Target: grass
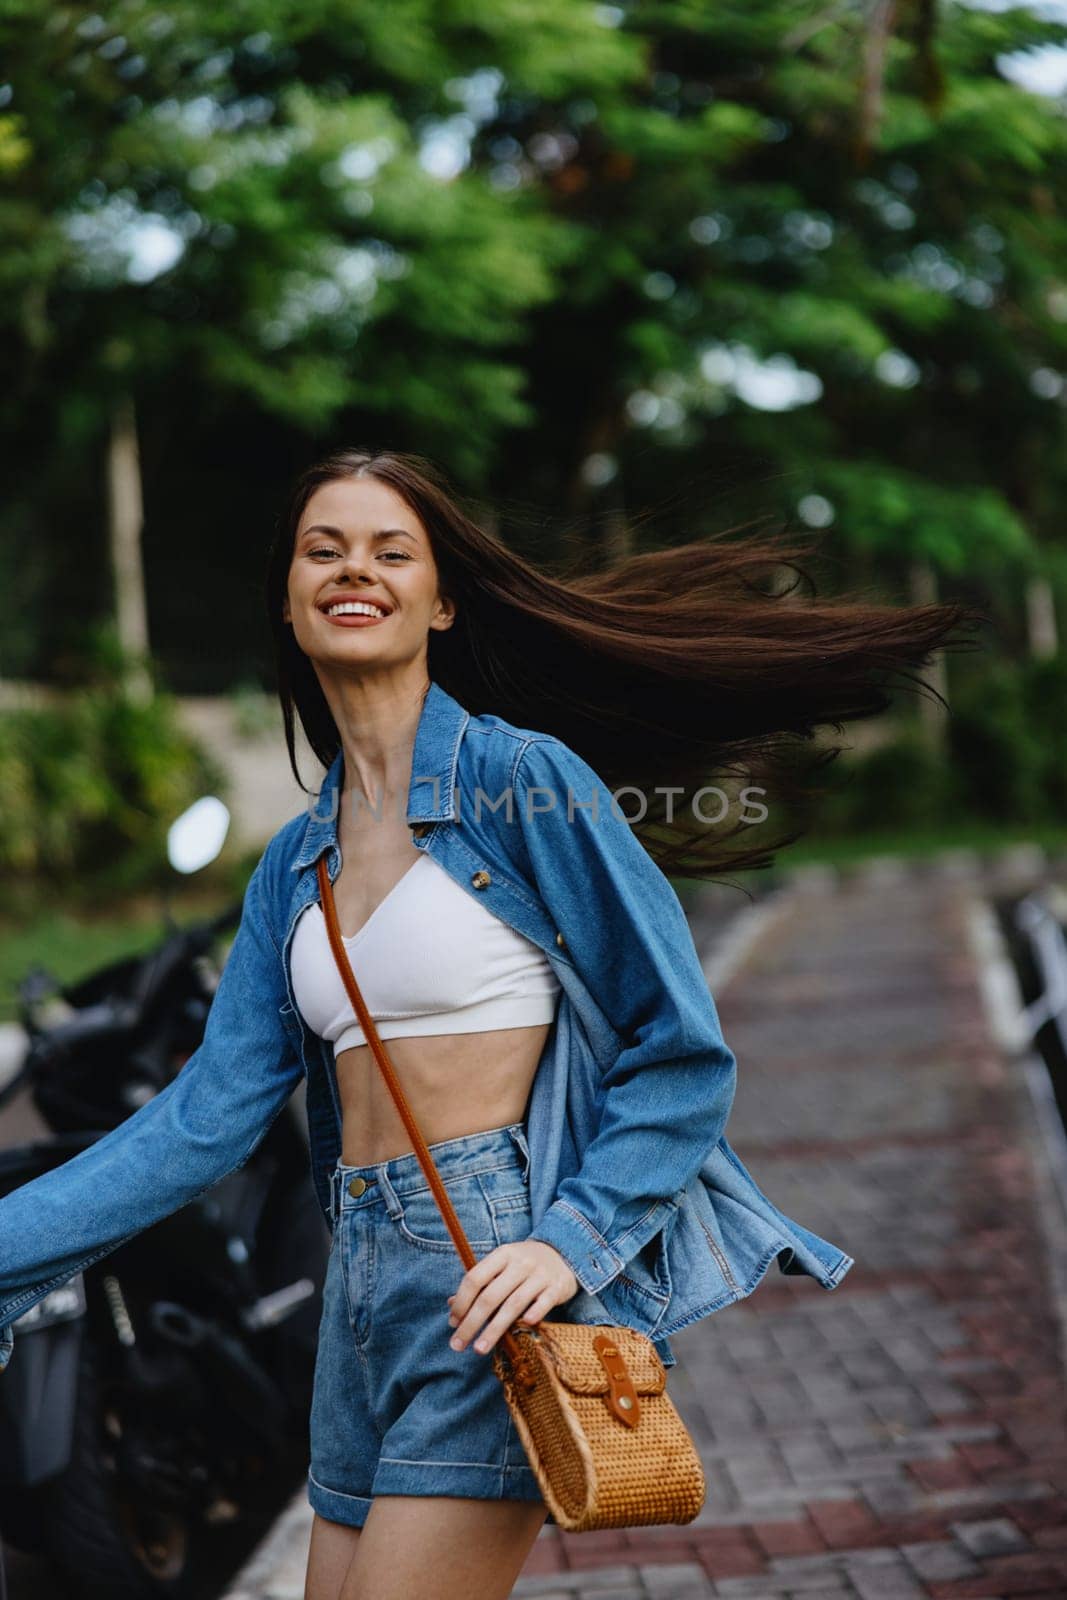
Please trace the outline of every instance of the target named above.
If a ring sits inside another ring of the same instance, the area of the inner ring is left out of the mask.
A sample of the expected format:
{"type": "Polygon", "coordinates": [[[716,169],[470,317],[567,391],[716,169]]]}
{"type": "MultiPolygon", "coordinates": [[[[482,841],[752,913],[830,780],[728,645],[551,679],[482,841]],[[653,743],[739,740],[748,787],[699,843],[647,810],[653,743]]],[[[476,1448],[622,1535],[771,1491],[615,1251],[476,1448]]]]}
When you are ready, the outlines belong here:
{"type": "MultiPolygon", "coordinates": [[[[813,833],[780,853],[773,868],[760,872],[724,873],[722,879],[749,889],[769,886],[792,867],[818,864],[846,868],[879,856],[895,856],[907,859],[923,859],[945,851],[967,849],[982,855],[993,854],[1021,845],[1036,845],[1051,853],[1067,855],[1067,827],[1058,824],[1017,826],[962,822],[952,827],[920,830],[876,830],[859,837],[821,837],[813,833]]],[[[701,880],[686,878],[673,880],[683,904],[702,887],[701,880]]]]}
{"type": "Polygon", "coordinates": [[[846,864],[873,856],[894,855],[905,857],[926,857],[947,850],[970,849],[982,853],[995,853],[1023,844],[1037,845],[1054,853],[1067,850],[1067,827],[1057,824],[1017,826],[962,822],[950,828],[875,831],[858,838],[822,839],[813,836],[799,841],[783,854],[782,865],[817,863],[846,864]]]}
{"type": "MultiPolygon", "coordinates": [[[[69,984],[114,961],[143,953],[159,944],[165,934],[162,896],[142,896],[100,914],[45,905],[28,917],[0,920],[0,1021],[9,1022],[17,1019],[17,984],[34,964],[44,966],[64,984],[69,984]]],[[[200,887],[173,898],[171,909],[180,925],[218,912],[236,896],[224,889],[200,887]]]]}

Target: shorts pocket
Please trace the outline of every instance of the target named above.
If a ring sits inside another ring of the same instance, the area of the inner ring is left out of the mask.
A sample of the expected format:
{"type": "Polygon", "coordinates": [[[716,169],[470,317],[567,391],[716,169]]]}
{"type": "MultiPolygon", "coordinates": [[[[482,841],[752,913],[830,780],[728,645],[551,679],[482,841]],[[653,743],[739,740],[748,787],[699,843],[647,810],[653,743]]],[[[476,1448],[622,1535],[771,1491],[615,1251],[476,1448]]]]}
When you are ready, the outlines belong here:
{"type": "MultiPolygon", "coordinates": [[[[432,1191],[427,1187],[403,1195],[400,1199],[402,1210],[396,1220],[400,1235],[417,1248],[429,1251],[450,1252],[458,1258],[456,1248],[432,1191]]],[[[445,1188],[473,1250],[483,1253],[497,1245],[492,1216],[476,1174],[446,1180],[445,1188]]]]}
{"type": "Polygon", "coordinates": [[[532,1230],[532,1213],[529,1193],[523,1189],[522,1193],[498,1195],[488,1200],[496,1244],[518,1242],[527,1237],[532,1230]]]}

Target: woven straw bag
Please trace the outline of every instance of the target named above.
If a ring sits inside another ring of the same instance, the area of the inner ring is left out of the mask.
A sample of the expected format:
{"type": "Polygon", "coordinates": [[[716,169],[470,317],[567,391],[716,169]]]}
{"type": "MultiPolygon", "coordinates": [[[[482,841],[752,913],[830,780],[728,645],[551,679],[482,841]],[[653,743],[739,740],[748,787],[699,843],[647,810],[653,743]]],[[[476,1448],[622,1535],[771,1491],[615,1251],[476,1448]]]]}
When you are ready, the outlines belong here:
{"type": "MultiPolygon", "coordinates": [[[[701,1458],[666,1390],[666,1370],[650,1338],[630,1327],[542,1320],[535,1328],[515,1322],[493,1349],[492,1361],[519,1436],[551,1514],[560,1527],[574,1532],[652,1524],[687,1523],[698,1515],[707,1494],[701,1458]]],[[[333,954],[365,1035],[385,1078],[463,1265],[468,1271],[477,1261],[357,985],[342,939],[324,855],[317,864],[321,903],[333,954]]]]}

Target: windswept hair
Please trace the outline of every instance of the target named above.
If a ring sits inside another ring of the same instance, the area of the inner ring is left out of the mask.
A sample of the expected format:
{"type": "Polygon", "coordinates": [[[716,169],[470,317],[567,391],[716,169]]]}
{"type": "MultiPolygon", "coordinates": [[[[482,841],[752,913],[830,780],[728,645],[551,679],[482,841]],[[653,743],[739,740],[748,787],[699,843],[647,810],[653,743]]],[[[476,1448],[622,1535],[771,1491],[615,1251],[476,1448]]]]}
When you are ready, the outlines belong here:
{"type": "Polygon", "coordinates": [[[771,865],[776,853],[809,829],[818,771],[842,753],[816,735],[889,709],[892,689],[909,687],[942,699],[920,676],[933,651],[980,647],[965,631],[989,618],[965,604],[889,605],[862,597],[817,599],[814,582],[799,564],[817,550],[817,540],[731,528],[682,545],[633,554],[606,571],[552,574],[534,565],[468,516],[438,466],[414,454],[349,448],[329,455],[300,473],[279,523],[269,556],[266,596],[289,757],[298,784],[294,712],[316,757],[328,768],[340,745],[339,735],[316,672],[282,615],[296,533],[309,498],[322,484],[350,477],[372,477],[391,486],[420,519],[429,536],[443,590],[457,605],[453,625],[428,633],[428,675],[473,714],[486,712],[560,738],[592,766],[614,793],[640,840],[664,871],[696,879],[771,865]],[[690,803],[695,793],[716,784],[725,798],[690,803]]]}

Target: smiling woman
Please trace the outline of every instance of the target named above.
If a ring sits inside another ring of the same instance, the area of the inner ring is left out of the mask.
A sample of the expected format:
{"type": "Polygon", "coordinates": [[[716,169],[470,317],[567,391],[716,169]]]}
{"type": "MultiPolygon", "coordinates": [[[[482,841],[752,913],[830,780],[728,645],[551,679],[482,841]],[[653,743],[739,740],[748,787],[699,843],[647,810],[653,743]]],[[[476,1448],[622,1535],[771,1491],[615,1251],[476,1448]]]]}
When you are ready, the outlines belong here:
{"type": "MultiPolygon", "coordinates": [[[[361,931],[357,952],[376,1016],[395,1039],[391,1054],[418,1123],[438,1159],[511,1161],[479,1142],[529,1127],[535,1165],[526,1175],[534,1206],[509,1218],[510,1229],[452,1295],[455,1349],[489,1349],[513,1320],[555,1315],[676,1326],[752,1290],[771,1260],[834,1287],[852,1259],[773,1208],[722,1140],[734,1073],[677,900],[648,856],[696,876],[769,861],[783,840],[729,826],[675,822],[651,796],[702,787],[718,772],[746,776],[795,816],[804,791],[795,755],[818,727],[870,715],[889,703],[882,679],[910,672],[977,615],[949,605],[908,610],[851,602],[801,604],[758,586],[806,551],[774,540],[709,540],[636,556],[615,570],[569,581],[533,567],[466,517],[437,470],[417,456],[351,451],[328,458],[302,476],[271,554],[267,591],[289,751],[295,775],[294,708],[316,755],[343,786],[336,826],[339,922],[361,931]],[[598,828],[531,829],[518,859],[460,818],[456,752],[429,751],[428,709],[438,686],[472,715],[462,750],[498,739],[516,752],[488,786],[495,806],[556,744],[585,784],[627,783],[649,801],[633,829],[616,821],[610,846],[598,828]],[[493,921],[535,986],[547,956],[566,986],[573,968],[555,958],[577,938],[583,1026],[629,1042],[596,1087],[585,1079],[566,993],[559,1015],[508,1029],[492,1026],[504,997],[484,960],[493,921]],[[398,1017],[421,1010],[441,1018],[438,1031],[405,1037],[398,1017]],[[542,895],[553,908],[545,951],[525,907],[542,895]],[[418,768],[411,768],[412,684],[431,681],[415,733],[418,768]],[[476,1025],[466,1005],[480,981],[490,989],[488,1011],[476,1025]],[[640,1151],[639,1126],[670,1128],[668,1142],[640,1151]],[[713,1184],[700,1163],[719,1136],[723,1148],[713,1184]],[[557,1150],[545,1150],[543,1109],[551,1098],[557,1150]],[[452,971],[451,1020],[432,995],[452,971]],[[411,856],[422,849],[438,869],[415,881],[411,856]],[[469,929],[446,891],[470,904],[469,929]],[[602,1015],[587,1002],[610,989],[602,1015]],[[563,1156],[569,1126],[581,1147],[563,1156]],[[554,1194],[536,1164],[558,1174],[554,1194]],[[572,1083],[555,1080],[569,1059],[572,1083]],[[431,778],[433,799],[414,798],[431,778]]],[[[411,1279],[399,1325],[390,1320],[385,1287],[359,1271],[378,1203],[416,1252],[438,1220],[422,1205],[423,1236],[408,1223],[421,1183],[405,1128],[340,995],[322,1032],[333,1053],[342,1123],[336,1179],[361,1196],[338,1215],[350,1331],[326,1318],[309,1494],[318,1514],[308,1586],[345,1526],[370,1528],[348,1584],[423,1586],[443,1541],[473,1530],[487,1555],[479,1579],[486,1593],[505,1595],[538,1523],[520,1516],[532,1484],[478,1429],[501,1405],[476,1369],[433,1383],[442,1355],[415,1345],[404,1370],[414,1398],[404,1418],[391,1416],[375,1473],[352,1462],[356,1422],[322,1397],[358,1391],[374,1329],[406,1343],[435,1320],[415,1288],[432,1260],[454,1263],[446,1238],[411,1279]],[[456,1450],[465,1462],[499,1463],[491,1480],[450,1478],[457,1496],[485,1496],[484,1510],[414,1516],[415,1496],[444,1490],[456,1450]],[[499,1498],[514,1501],[519,1521],[501,1523],[499,1498]],[[394,1569],[399,1544],[408,1552],[403,1576],[394,1569]]],[[[312,972],[327,983],[328,953],[310,954],[314,925],[301,918],[292,948],[305,975],[301,996],[315,1017],[312,972]]],[[[478,1211],[467,1231],[491,1244],[488,1220],[478,1211]]]]}
{"type": "Polygon", "coordinates": [[[906,679],[976,614],[951,605],[904,608],[767,593],[756,580],[798,554],[774,541],[708,540],[637,556],[611,571],[570,580],[538,570],[470,520],[437,470],[416,456],[355,450],[335,453],[300,476],[269,555],[266,595],[289,755],[296,777],[295,718],[325,770],[320,800],[277,832],[256,868],[200,1047],[164,1091],[72,1161],[0,1199],[0,1365],[12,1357],[12,1322],[60,1283],[192,1199],[248,1159],[304,1075],[314,1189],[333,1233],[312,1402],[308,1495],[315,1512],[305,1600],[398,1599],[432,1589],[438,1600],[504,1600],[547,1513],[487,1354],[518,1319],[624,1324],[647,1336],[668,1366],[672,1333],[751,1293],[772,1264],[834,1290],[853,1258],[774,1206],[730,1148],[725,1132],[737,1075],[683,910],[659,862],[698,876],[770,860],[779,843],[752,823],[743,844],[676,797],[722,773],[762,780],[775,807],[791,794],[793,748],[817,730],[884,709],[891,675],[906,679]],[[336,905],[408,1102],[468,1233],[484,1252],[466,1274],[437,1225],[407,1129],[333,979],[316,920],[323,863],[336,905]],[[609,784],[669,798],[629,825],[609,784]]]}

